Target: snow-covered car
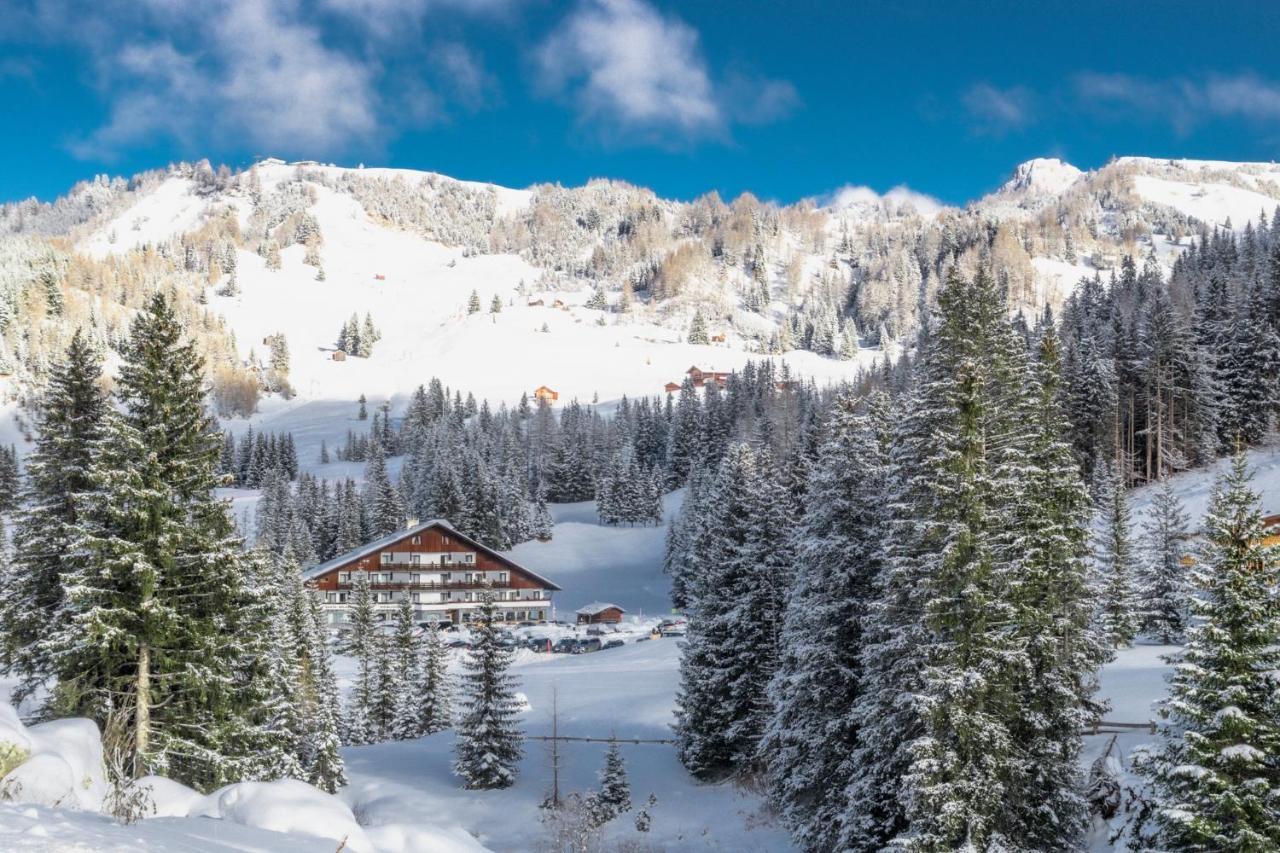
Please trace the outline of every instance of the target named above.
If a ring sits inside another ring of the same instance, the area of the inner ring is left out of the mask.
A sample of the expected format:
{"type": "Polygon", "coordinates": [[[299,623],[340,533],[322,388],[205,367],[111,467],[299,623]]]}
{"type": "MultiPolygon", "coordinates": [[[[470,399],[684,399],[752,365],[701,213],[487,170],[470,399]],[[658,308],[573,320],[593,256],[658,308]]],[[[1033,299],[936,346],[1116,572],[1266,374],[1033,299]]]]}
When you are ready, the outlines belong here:
{"type": "Polygon", "coordinates": [[[580,654],[593,652],[601,650],[603,646],[600,640],[594,637],[577,640],[572,650],[571,654],[580,654]]]}

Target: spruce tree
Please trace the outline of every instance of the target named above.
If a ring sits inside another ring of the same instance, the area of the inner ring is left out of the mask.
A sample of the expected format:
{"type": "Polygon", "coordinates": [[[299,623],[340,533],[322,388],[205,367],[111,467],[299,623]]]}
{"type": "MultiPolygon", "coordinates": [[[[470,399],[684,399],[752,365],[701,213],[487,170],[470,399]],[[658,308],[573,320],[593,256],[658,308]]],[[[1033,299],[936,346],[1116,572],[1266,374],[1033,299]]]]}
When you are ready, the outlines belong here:
{"type": "Polygon", "coordinates": [[[1161,712],[1166,719],[1160,745],[1143,765],[1156,790],[1156,813],[1162,849],[1209,851],[1258,851],[1280,849],[1280,806],[1274,794],[1280,787],[1280,726],[1275,689],[1275,673],[1280,667],[1280,603],[1274,594],[1279,577],[1280,551],[1263,543],[1262,514],[1243,452],[1236,455],[1230,469],[1215,485],[1205,524],[1205,541],[1192,573],[1196,622],[1187,630],[1188,640],[1171,677],[1170,695],[1161,712]]]}
{"type": "Polygon", "coordinates": [[[696,310],[691,322],[687,338],[687,342],[691,344],[709,344],[710,341],[706,321],[700,310],[696,310]]]}
{"type": "Polygon", "coordinates": [[[418,731],[423,735],[429,735],[450,728],[452,724],[452,687],[447,668],[447,652],[440,631],[432,626],[427,628],[419,686],[416,703],[419,714],[418,731]]]}
{"type": "Polygon", "coordinates": [[[477,291],[473,290],[470,295],[467,308],[468,314],[475,314],[481,312],[481,302],[477,291]]]}
{"type": "Polygon", "coordinates": [[[1114,649],[1130,645],[1136,636],[1139,626],[1135,588],[1135,560],[1131,535],[1131,520],[1127,491],[1121,480],[1116,478],[1100,511],[1097,539],[1095,572],[1098,601],[1097,625],[1102,639],[1114,649]]]}
{"type": "Polygon", "coordinates": [[[377,627],[374,605],[374,598],[368,572],[354,571],[347,623],[346,653],[356,659],[357,671],[348,699],[344,730],[345,743],[352,745],[360,745],[375,742],[377,735],[373,710],[377,688],[376,657],[378,644],[376,635],[377,627]]]}
{"type": "Polygon", "coordinates": [[[1188,621],[1190,602],[1184,559],[1187,555],[1187,541],[1189,534],[1189,518],[1167,479],[1156,492],[1145,527],[1146,547],[1140,590],[1141,629],[1165,645],[1182,642],[1188,621]]]}
{"type": "Polygon", "coordinates": [[[38,415],[35,445],[27,459],[27,488],[24,498],[25,510],[17,517],[14,528],[14,566],[0,597],[0,660],[4,672],[19,677],[11,693],[10,700],[16,707],[54,673],[49,650],[43,641],[56,630],[57,619],[68,614],[63,610],[65,557],[76,534],[81,496],[93,487],[88,475],[94,449],[102,433],[107,401],[101,389],[101,364],[80,330],[74,334],[63,359],[53,365],[38,415]]]}
{"type": "Polygon", "coordinates": [[[462,680],[461,713],[458,723],[455,749],[454,772],[463,779],[467,789],[497,789],[510,787],[515,781],[517,763],[523,755],[522,735],[517,726],[518,710],[514,694],[515,678],[508,673],[514,653],[500,645],[494,592],[487,588],[480,592],[480,604],[472,623],[473,645],[466,658],[462,680]]]}
{"type": "Polygon", "coordinates": [[[394,670],[394,714],[391,734],[395,739],[404,740],[415,738],[422,735],[418,703],[421,676],[419,644],[412,619],[413,613],[412,604],[406,592],[399,604],[391,653],[394,670]]]}
{"type": "Polygon", "coordinates": [[[620,815],[631,809],[630,787],[618,743],[613,741],[606,752],[605,761],[599,775],[600,789],[590,796],[587,803],[587,809],[591,822],[597,827],[602,827],[620,815]]]}
{"type": "Polygon", "coordinates": [[[245,583],[250,571],[225,504],[214,496],[222,441],[204,404],[203,362],[163,295],[156,294],[133,323],[116,387],[118,410],[108,414],[102,437],[94,444],[87,489],[78,500],[75,534],[65,562],[63,615],[48,644],[59,683],[53,705],[59,713],[91,716],[122,737],[113,745],[132,774],[160,773],[201,789],[253,775],[272,763],[278,744],[262,716],[265,672],[257,664],[267,627],[253,621],[258,612],[245,583]]]}
{"type": "Polygon", "coordinates": [[[692,546],[697,568],[688,588],[690,621],[687,643],[682,652],[676,717],[677,747],[682,762],[697,778],[710,779],[758,770],[761,758],[758,748],[769,716],[768,684],[776,668],[785,570],[790,566],[791,499],[779,483],[768,453],[737,444],[722,460],[710,498],[711,516],[701,527],[692,546]]]}
{"type": "Polygon", "coordinates": [[[848,803],[847,789],[861,773],[852,759],[857,732],[852,710],[860,695],[864,620],[874,596],[887,520],[883,496],[888,476],[889,429],[888,400],[878,393],[860,413],[861,399],[850,392],[836,399],[826,423],[826,435],[807,485],[807,502],[796,533],[797,562],[783,618],[779,667],[769,688],[773,710],[761,749],[767,760],[770,796],[800,847],[812,850],[835,849],[848,803]]]}

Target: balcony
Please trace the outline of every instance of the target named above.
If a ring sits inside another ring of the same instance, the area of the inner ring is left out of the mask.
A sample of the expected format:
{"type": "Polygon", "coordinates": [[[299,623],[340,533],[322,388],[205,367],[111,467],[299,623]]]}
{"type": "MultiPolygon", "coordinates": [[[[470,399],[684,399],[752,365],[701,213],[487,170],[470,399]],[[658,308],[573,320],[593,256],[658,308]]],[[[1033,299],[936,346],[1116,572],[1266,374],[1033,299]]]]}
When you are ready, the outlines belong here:
{"type": "MultiPolygon", "coordinates": [[[[370,583],[370,589],[374,591],[432,591],[465,590],[476,591],[488,587],[494,589],[507,589],[511,587],[509,581],[487,583],[479,580],[470,581],[421,582],[399,581],[379,581],[370,583]]],[[[344,589],[350,588],[351,584],[341,584],[344,589]]]]}

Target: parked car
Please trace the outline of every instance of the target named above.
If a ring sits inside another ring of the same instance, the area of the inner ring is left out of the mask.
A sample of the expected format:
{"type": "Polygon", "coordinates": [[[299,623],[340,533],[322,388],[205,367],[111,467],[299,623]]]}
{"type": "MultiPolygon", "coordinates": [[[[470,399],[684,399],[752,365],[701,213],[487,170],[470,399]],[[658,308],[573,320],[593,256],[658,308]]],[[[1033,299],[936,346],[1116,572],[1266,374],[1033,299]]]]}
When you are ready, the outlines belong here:
{"type": "Polygon", "coordinates": [[[447,647],[451,649],[470,649],[471,645],[469,642],[459,639],[448,642],[447,647]]]}
{"type": "Polygon", "coordinates": [[[687,624],[683,621],[665,621],[659,625],[658,630],[662,637],[677,637],[687,635],[687,624]]]}
{"type": "Polygon", "coordinates": [[[525,647],[535,652],[541,653],[551,651],[551,641],[547,638],[541,637],[539,638],[531,638],[525,641],[525,647]]]}
{"type": "Polygon", "coordinates": [[[589,638],[578,640],[572,650],[573,654],[589,653],[601,650],[602,644],[598,638],[589,638]]]}
{"type": "Polygon", "coordinates": [[[554,653],[574,653],[578,640],[574,638],[562,638],[554,643],[551,650],[554,653]]]}
{"type": "Polygon", "coordinates": [[[625,644],[624,640],[618,638],[614,638],[606,641],[603,645],[602,649],[608,649],[621,647],[625,644]]]}

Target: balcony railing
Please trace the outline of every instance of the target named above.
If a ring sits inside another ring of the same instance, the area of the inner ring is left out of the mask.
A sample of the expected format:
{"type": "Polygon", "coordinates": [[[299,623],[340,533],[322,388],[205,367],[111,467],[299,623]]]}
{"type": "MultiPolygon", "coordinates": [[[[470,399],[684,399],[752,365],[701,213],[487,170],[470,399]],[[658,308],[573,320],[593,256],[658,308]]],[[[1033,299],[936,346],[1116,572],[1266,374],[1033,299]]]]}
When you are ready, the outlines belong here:
{"type": "Polygon", "coordinates": [[[494,589],[511,589],[510,581],[494,582],[487,582],[479,580],[463,581],[428,582],[396,581],[392,581],[379,581],[370,583],[370,589],[376,591],[398,591],[402,590],[423,591],[458,590],[480,590],[487,586],[494,589]]]}

